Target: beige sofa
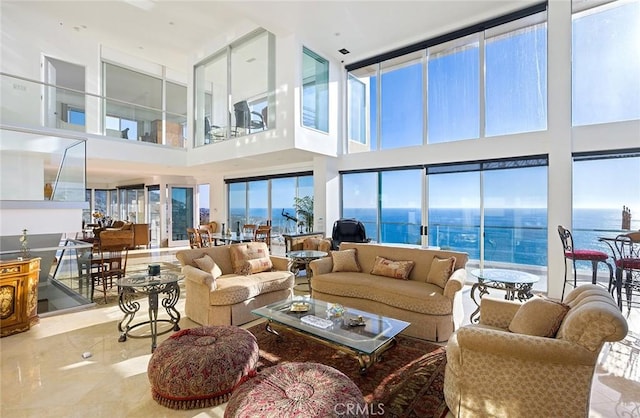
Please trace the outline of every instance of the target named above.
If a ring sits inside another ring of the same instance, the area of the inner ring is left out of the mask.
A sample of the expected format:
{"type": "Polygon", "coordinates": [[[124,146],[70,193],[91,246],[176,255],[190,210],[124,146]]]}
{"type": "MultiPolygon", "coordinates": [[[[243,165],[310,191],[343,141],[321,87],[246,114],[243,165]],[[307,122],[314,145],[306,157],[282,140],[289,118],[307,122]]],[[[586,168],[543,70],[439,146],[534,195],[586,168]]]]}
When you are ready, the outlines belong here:
{"type": "Polygon", "coordinates": [[[605,289],[589,284],[573,289],[564,299],[565,305],[536,297],[521,305],[517,302],[488,298],[481,299],[480,324],[464,326],[457,330],[447,344],[447,361],[444,385],[445,400],[454,417],[588,417],[592,381],[599,354],[605,341],[619,341],[627,335],[627,324],[615,302],[605,289]]]}
{"type": "Polygon", "coordinates": [[[256,319],[251,310],[291,296],[294,284],[294,275],[289,271],[287,258],[270,255],[265,243],[246,243],[222,246],[184,250],[177,252],[176,257],[180,261],[185,279],[186,298],[185,303],[185,314],[192,320],[203,325],[240,325],[256,319]],[[259,248],[271,262],[272,266],[269,270],[250,274],[236,273],[232,256],[235,250],[248,248],[249,250],[259,248]],[[208,254],[215,263],[214,269],[208,271],[201,269],[195,261],[202,258],[208,254]]]}
{"type": "Polygon", "coordinates": [[[388,245],[342,242],[340,250],[355,249],[361,272],[335,272],[333,260],[336,252],[330,257],[312,261],[309,266],[313,274],[311,281],[312,296],[318,299],[410,322],[411,324],[403,333],[407,335],[432,341],[446,341],[461,322],[463,313],[460,292],[466,280],[466,272],[464,268],[468,258],[467,253],[388,245]],[[414,261],[415,265],[406,280],[371,274],[377,256],[396,261],[414,261]],[[443,278],[443,287],[426,282],[434,257],[437,263],[451,257],[455,257],[455,263],[448,277],[443,278]]]}

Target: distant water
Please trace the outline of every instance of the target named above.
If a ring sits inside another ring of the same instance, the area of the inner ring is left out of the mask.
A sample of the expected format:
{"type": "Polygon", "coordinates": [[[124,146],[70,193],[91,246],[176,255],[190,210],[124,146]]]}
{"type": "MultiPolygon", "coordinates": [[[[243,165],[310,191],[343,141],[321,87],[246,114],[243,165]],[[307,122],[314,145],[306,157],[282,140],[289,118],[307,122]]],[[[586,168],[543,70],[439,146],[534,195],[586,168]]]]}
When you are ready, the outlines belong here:
{"type": "MultiPolygon", "coordinates": [[[[519,209],[485,209],[485,260],[529,265],[546,266],[548,262],[547,251],[547,209],[519,209]]],[[[429,245],[468,253],[471,259],[480,259],[480,211],[476,209],[452,209],[430,209],[429,214],[429,245]]],[[[343,217],[348,218],[355,218],[364,223],[369,238],[379,242],[417,244],[421,243],[420,229],[421,221],[421,209],[394,208],[382,210],[381,236],[377,236],[377,210],[368,208],[345,209],[343,217]]],[[[608,246],[597,239],[602,236],[614,237],[621,232],[621,209],[576,209],[574,213],[573,226],[573,234],[576,248],[598,249],[610,253],[608,246]]],[[[294,232],[296,225],[282,216],[283,209],[287,214],[295,216],[294,208],[274,208],[269,218],[267,208],[250,209],[250,218],[247,223],[262,223],[271,218],[274,230],[294,232]]],[[[231,209],[231,223],[234,230],[238,221],[244,222],[244,209],[231,209]]],[[[640,215],[632,221],[632,230],[640,230],[640,215]]],[[[332,226],[328,224],[325,232],[330,235],[332,226]]]]}

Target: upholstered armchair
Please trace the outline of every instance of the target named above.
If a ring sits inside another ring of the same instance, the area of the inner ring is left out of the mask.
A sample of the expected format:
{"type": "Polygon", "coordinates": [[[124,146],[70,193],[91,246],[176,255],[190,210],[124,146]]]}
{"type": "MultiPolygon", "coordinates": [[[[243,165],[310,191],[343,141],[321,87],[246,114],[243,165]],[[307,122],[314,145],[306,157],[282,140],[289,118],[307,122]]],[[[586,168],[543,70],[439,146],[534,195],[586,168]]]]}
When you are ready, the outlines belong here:
{"type": "Polygon", "coordinates": [[[605,289],[589,283],[573,289],[562,304],[537,296],[522,304],[510,301],[486,298],[481,301],[479,324],[460,327],[449,340],[447,347],[447,362],[444,385],[445,401],[455,417],[539,417],[543,416],[588,417],[591,385],[597,360],[604,343],[622,340],[627,334],[627,323],[613,299],[605,289]]]}

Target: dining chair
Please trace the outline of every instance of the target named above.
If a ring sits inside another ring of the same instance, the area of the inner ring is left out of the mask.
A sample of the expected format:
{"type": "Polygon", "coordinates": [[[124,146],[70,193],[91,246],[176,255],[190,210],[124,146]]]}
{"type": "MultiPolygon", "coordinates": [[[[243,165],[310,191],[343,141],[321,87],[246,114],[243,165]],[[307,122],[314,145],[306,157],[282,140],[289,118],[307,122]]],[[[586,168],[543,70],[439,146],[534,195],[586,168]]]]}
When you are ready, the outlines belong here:
{"type": "Polygon", "coordinates": [[[628,311],[629,313],[632,306],[640,306],[640,231],[619,235],[613,240],[607,240],[603,241],[612,249],[616,269],[615,278],[615,288],[617,295],[618,305],[621,310],[623,301],[626,301],[628,311]],[[624,299],[621,294],[624,289],[624,299]]]}
{"type": "Polygon", "coordinates": [[[558,232],[562,242],[565,265],[563,290],[562,291],[561,302],[564,298],[565,289],[567,283],[572,284],[575,288],[577,285],[577,276],[576,261],[583,261],[590,262],[592,266],[592,284],[597,284],[597,278],[598,264],[603,263],[608,267],[610,274],[608,286],[610,292],[612,289],[614,277],[612,265],[607,261],[609,257],[606,253],[601,251],[588,249],[575,249],[571,231],[558,224],[558,232]],[[573,283],[567,279],[567,260],[571,260],[573,265],[573,283]]]}
{"type": "Polygon", "coordinates": [[[258,225],[255,231],[254,237],[254,241],[263,242],[267,243],[266,244],[270,251],[271,247],[271,226],[269,225],[258,225]]]}
{"type": "Polygon", "coordinates": [[[190,248],[198,248],[202,247],[202,245],[200,237],[198,232],[199,231],[194,228],[186,228],[190,246],[190,248]]]}
{"type": "Polygon", "coordinates": [[[257,227],[257,225],[255,224],[244,224],[243,228],[242,229],[242,233],[246,236],[254,236],[255,238],[255,234],[257,227]]]}
{"type": "Polygon", "coordinates": [[[213,247],[214,245],[214,240],[211,234],[212,234],[211,230],[207,227],[206,226],[198,229],[197,233],[200,239],[200,246],[203,247],[213,247]]]}
{"type": "Polygon", "coordinates": [[[125,277],[128,254],[128,249],[133,245],[134,234],[133,230],[107,230],[101,232],[99,236],[98,251],[93,257],[91,265],[92,270],[91,274],[92,284],[91,296],[92,300],[96,286],[101,287],[105,300],[107,304],[107,290],[113,287],[113,281],[125,277]]]}

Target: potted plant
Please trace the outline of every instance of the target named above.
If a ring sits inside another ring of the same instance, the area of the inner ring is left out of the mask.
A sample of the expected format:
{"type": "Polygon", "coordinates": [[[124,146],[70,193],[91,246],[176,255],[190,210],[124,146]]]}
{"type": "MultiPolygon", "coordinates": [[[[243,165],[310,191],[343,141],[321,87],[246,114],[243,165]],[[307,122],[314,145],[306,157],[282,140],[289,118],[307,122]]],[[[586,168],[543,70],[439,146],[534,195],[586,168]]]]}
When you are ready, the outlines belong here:
{"type": "Polygon", "coordinates": [[[294,207],[299,219],[301,218],[306,226],[307,232],[313,232],[314,216],[314,198],[311,196],[305,196],[301,198],[299,197],[294,197],[294,207]]]}

